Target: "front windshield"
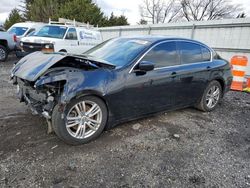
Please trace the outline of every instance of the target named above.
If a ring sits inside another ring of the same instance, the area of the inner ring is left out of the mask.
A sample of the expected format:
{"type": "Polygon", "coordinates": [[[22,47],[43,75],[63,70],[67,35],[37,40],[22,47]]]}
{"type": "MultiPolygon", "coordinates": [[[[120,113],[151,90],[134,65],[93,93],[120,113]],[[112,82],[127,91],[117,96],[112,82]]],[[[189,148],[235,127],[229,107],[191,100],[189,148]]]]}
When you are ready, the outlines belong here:
{"type": "Polygon", "coordinates": [[[104,60],[114,65],[118,68],[128,64],[148,46],[149,46],[151,42],[141,39],[117,38],[119,39],[115,39],[109,40],[104,42],[84,53],[86,55],[92,56],[93,57],[104,60]]]}
{"type": "Polygon", "coordinates": [[[21,36],[26,32],[28,28],[24,27],[13,27],[11,28],[7,31],[11,34],[15,34],[17,36],[21,36]]]}
{"type": "Polygon", "coordinates": [[[58,26],[49,25],[42,27],[38,32],[33,35],[33,36],[44,37],[57,38],[61,39],[63,38],[65,33],[67,29],[67,27],[63,26],[58,26]]]}

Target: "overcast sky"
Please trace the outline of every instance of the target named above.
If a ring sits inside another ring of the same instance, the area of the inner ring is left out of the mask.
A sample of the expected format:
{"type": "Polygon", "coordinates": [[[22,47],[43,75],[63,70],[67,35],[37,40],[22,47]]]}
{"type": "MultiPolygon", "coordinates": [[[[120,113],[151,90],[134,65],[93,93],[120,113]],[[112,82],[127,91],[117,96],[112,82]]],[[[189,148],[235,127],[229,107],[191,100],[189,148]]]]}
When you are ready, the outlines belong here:
{"type": "MultiPolygon", "coordinates": [[[[142,0],[94,0],[102,9],[107,15],[110,15],[113,11],[115,15],[119,15],[123,14],[127,17],[130,24],[136,24],[140,19],[139,9],[138,7],[139,5],[142,0]]],[[[0,0],[0,23],[2,22],[3,23],[8,16],[9,12],[14,8],[19,6],[19,5],[22,0],[0,0]]],[[[250,0],[232,0],[233,3],[239,3],[243,5],[242,7],[246,10],[243,11],[248,15],[246,16],[250,17],[250,0]]]]}

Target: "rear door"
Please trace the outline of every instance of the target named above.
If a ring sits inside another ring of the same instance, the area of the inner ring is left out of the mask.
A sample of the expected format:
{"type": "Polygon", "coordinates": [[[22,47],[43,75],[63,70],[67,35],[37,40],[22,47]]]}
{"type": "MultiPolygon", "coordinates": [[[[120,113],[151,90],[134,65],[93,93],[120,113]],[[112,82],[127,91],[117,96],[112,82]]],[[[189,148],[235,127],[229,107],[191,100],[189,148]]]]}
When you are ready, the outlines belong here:
{"type": "Polygon", "coordinates": [[[177,41],[177,48],[180,55],[181,65],[177,71],[176,70],[177,75],[177,79],[178,93],[178,101],[176,101],[178,106],[189,105],[195,103],[201,96],[207,84],[210,72],[211,66],[211,54],[210,50],[206,47],[197,43],[189,41],[177,41]]]}

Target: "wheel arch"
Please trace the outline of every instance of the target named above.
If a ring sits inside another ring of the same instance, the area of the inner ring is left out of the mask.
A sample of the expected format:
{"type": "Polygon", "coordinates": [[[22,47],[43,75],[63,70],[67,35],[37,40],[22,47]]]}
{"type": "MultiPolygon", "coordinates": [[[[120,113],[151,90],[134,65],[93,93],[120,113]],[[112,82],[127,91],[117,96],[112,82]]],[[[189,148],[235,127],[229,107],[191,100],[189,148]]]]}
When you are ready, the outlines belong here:
{"type": "Polygon", "coordinates": [[[0,41],[0,45],[2,45],[7,48],[8,48],[8,41],[6,40],[1,39],[0,41]]]}
{"type": "Polygon", "coordinates": [[[100,92],[99,92],[92,90],[88,90],[90,91],[86,91],[78,94],[70,100],[75,99],[76,99],[86,96],[94,96],[99,98],[103,100],[103,102],[107,105],[106,101],[100,92]]]}
{"type": "Polygon", "coordinates": [[[93,90],[87,90],[85,91],[77,94],[77,95],[70,99],[70,101],[76,99],[87,96],[93,96],[98,98],[102,100],[104,103],[107,109],[108,115],[110,115],[110,111],[108,107],[108,104],[101,92],[100,92],[93,90]]]}
{"type": "Polygon", "coordinates": [[[214,80],[219,82],[221,86],[222,90],[222,95],[224,95],[225,86],[225,82],[223,78],[219,77],[217,77],[212,80],[210,81],[213,81],[214,80]]]}

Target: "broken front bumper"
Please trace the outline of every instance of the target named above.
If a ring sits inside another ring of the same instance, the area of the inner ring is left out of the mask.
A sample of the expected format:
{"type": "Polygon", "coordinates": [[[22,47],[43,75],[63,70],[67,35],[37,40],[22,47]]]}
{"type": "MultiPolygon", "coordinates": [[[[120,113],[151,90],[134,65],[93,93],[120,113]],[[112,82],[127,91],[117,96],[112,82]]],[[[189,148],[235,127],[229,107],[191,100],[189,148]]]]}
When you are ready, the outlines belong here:
{"type": "Polygon", "coordinates": [[[41,115],[45,117],[46,119],[50,119],[51,118],[51,114],[54,106],[54,102],[52,99],[47,93],[38,91],[34,88],[30,86],[27,86],[24,82],[19,79],[17,82],[17,95],[20,101],[21,102],[25,102],[29,107],[34,115],[41,115]]]}

